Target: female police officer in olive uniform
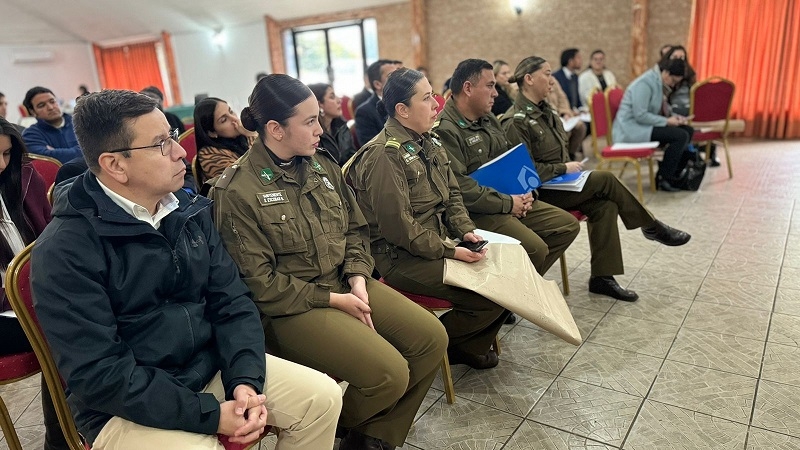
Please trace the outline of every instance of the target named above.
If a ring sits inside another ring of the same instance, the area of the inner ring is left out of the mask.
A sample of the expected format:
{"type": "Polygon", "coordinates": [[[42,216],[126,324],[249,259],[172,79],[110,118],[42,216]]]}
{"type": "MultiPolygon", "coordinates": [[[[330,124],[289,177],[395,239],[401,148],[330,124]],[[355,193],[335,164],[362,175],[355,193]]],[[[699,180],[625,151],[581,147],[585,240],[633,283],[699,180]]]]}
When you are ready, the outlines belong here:
{"type": "Polygon", "coordinates": [[[503,308],[471,291],[443,285],[444,257],[470,262],[479,261],[484,255],[454,245],[447,237],[477,242],[480,238],[473,233],[475,226],[463,204],[458,184],[449,166],[449,159],[437,138],[428,132],[436,118],[436,104],[429,81],[419,72],[408,69],[399,69],[390,75],[384,87],[382,103],[389,117],[383,130],[354,155],[347,176],[356,191],[356,197],[369,224],[373,253],[377,268],[389,285],[414,293],[448,299],[455,307],[440,318],[450,337],[449,357],[452,364],[466,364],[479,369],[495,367],[499,357],[490,347],[507,314],[503,308]]]}
{"type": "Polygon", "coordinates": [[[242,124],[260,135],[250,150],[220,176],[211,193],[215,201],[215,219],[227,249],[235,260],[262,313],[268,348],[284,358],[319,370],[349,382],[339,424],[349,430],[339,449],[386,449],[402,445],[416,413],[431,384],[446,347],[447,336],[435,317],[391,288],[371,278],[374,262],[368,251],[368,226],[342,176],[336,161],[324,149],[317,149],[322,129],[318,121],[319,107],[316,99],[305,85],[290,76],[276,74],[260,79],[250,98],[250,106],[242,111],[242,124]]]}

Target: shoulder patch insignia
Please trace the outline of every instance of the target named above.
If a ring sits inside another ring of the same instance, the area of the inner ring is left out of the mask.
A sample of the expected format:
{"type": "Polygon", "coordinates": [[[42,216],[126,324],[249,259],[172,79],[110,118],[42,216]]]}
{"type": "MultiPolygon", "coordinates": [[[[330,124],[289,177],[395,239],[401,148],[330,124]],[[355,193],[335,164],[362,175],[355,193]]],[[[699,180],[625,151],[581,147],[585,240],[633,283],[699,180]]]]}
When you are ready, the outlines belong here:
{"type": "Polygon", "coordinates": [[[432,136],[431,138],[431,142],[436,146],[441,147],[442,145],[438,138],[432,136]]]}
{"type": "Polygon", "coordinates": [[[414,144],[409,142],[409,143],[404,144],[403,148],[409,153],[411,154],[415,154],[417,153],[417,149],[415,145],[414,144]]]}
{"type": "Polygon", "coordinates": [[[325,174],[326,172],[324,168],[320,165],[318,161],[317,162],[314,158],[310,158],[310,165],[312,169],[316,172],[321,174],[325,174]]]}
{"type": "Polygon", "coordinates": [[[335,189],[333,185],[329,179],[323,175],[322,180],[326,187],[330,190],[335,190],[335,189]]]}
{"type": "Polygon", "coordinates": [[[436,128],[440,125],[441,121],[440,119],[437,119],[433,124],[432,128],[436,128]]]}
{"type": "Polygon", "coordinates": [[[529,112],[533,111],[533,106],[529,105],[527,105],[526,108],[527,111],[529,112]]]}
{"type": "Polygon", "coordinates": [[[268,183],[272,182],[275,178],[275,176],[273,172],[270,168],[263,168],[260,173],[260,177],[264,182],[268,183]]]}
{"type": "Polygon", "coordinates": [[[457,123],[460,127],[465,128],[466,128],[469,126],[467,122],[462,119],[459,119],[457,123]]]}

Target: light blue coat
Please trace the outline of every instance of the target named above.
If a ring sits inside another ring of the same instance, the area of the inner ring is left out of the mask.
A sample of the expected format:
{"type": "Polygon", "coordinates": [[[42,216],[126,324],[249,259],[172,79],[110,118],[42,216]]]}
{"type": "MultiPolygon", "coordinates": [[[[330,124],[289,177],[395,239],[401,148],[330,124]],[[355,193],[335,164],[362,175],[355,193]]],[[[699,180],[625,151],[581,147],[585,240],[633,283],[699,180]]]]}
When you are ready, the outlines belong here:
{"type": "Polygon", "coordinates": [[[614,143],[623,143],[646,142],[650,141],[651,134],[654,127],[667,127],[667,118],[660,114],[662,106],[663,92],[661,73],[657,66],[647,71],[632,82],[626,89],[619,109],[613,124],[612,134],[614,143]]]}

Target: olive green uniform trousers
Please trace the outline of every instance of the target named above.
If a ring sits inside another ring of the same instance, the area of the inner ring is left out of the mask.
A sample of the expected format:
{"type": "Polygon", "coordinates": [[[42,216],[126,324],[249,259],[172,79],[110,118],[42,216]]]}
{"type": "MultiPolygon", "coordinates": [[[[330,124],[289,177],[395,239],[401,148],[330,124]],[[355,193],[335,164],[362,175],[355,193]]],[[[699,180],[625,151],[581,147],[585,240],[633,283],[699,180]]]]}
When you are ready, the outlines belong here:
{"type": "Polygon", "coordinates": [[[624,273],[623,261],[617,221],[617,217],[621,218],[627,230],[653,225],[655,218],[638,200],[610,171],[594,171],[589,176],[581,192],[574,192],[543,189],[539,191],[541,200],[567,210],[578,210],[588,217],[588,231],[591,254],[591,276],[610,276],[624,273]]]}
{"type": "Polygon", "coordinates": [[[301,314],[268,318],[263,320],[268,349],[282,358],[313,368],[350,383],[344,395],[339,425],[402,447],[415,416],[437,372],[447,346],[447,336],[443,327],[432,314],[393,289],[373,279],[369,279],[366,284],[375,332],[349,314],[334,308],[315,308],[301,314]]]}

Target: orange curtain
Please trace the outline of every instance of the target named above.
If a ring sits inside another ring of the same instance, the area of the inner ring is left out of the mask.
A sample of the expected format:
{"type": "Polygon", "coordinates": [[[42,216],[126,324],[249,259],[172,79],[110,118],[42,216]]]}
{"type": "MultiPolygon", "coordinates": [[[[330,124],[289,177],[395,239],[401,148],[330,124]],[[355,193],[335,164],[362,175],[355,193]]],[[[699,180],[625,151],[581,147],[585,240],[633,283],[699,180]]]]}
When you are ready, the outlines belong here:
{"type": "Polygon", "coordinates": [[[95,55],[101,82],[102,89],[125,89],[137,91],[149,86],[156,86],[164,93],[164,88],[155,47],[155,42],[126,45],[117,47],[102,48],[95,46],[95,55]]]}
{"type": "Polygon", "coordinates": [[[737,85],[732,106],[732,117],[746,120],[745,136],[772,138],[800,138],[800,0],[696,0],[690,35],[690,60],[697,71],[699,80],[715,75],[730,79],[737,85]]]}

